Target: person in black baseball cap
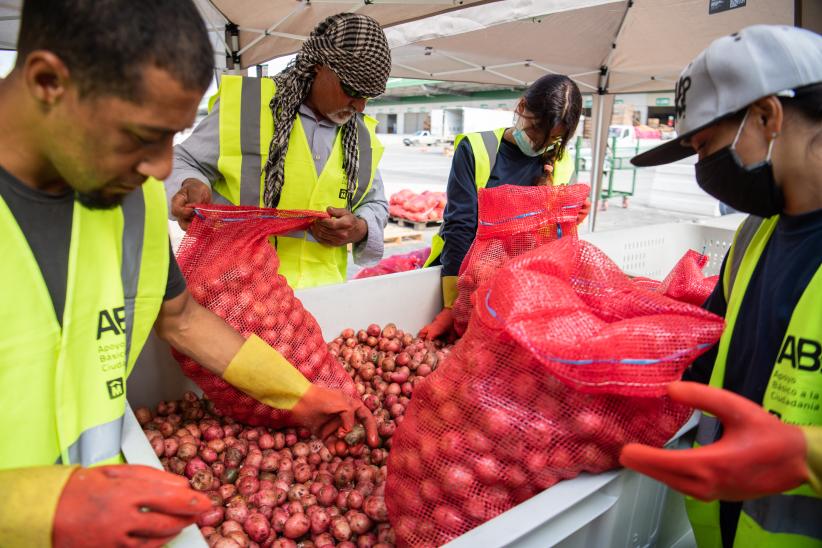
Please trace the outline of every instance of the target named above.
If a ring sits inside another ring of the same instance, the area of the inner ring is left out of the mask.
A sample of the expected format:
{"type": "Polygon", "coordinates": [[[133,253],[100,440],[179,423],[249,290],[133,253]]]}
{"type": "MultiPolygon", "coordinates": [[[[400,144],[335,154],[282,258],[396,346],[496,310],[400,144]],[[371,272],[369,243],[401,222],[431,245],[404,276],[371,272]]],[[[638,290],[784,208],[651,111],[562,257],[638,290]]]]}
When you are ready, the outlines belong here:
{"type": "Polygon", "coordinates": [[[668,390],[673,399],[703,410],[694,449],[674,452],[629,443],[622,451],[621,464],[652,476],[689,495],[686,504],[698,546],[822,546],[822,361],[822,36],[794,27],[758,25],[715,41],[685,68],[676,87],[677,139],[632,158],[636,166],[660,165],[698,154],[695,177],[702,190],[734,208],[751,214],[739,228],[721,269],[720,282],[703,307],[726,318],[726,330],[717,346],[696,360],[686,374],[687,382],[673,383],[668,390]]]}

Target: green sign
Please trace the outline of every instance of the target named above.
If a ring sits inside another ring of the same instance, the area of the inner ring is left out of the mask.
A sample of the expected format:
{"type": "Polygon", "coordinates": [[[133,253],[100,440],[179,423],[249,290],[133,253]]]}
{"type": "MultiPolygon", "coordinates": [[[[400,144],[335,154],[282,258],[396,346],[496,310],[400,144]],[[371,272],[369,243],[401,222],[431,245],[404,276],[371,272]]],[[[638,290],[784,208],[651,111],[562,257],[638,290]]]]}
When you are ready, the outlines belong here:
{"type": "Polygon", "coordinates": [[[593,102],[591,97],[585,97],[583,103],[583,108],[592,108],[592,104],[593,102]]]}
{"type": "Polygon", "coordinates": [[[664,98],[656,98],[655,101],[655,105],[658,106],[670,106],[671,104],[671,99],[667,97],[662,97],[664,98]]]}

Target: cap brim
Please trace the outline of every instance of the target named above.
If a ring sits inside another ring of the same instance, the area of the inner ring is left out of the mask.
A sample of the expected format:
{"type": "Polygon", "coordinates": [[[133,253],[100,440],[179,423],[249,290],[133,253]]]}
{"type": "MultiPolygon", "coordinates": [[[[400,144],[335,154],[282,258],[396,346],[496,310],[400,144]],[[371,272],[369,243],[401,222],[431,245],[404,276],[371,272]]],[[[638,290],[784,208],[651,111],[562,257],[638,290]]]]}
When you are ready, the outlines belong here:
{"type": "Polygon", "coordinates": [[[690,146],[685,146],[682,142],[703,128],[699,128],[685,134],[635,156],[630,160],[632,164],[638,167],[647,167],[667,164],[681,160],[695,154],[695,150],[690,146]]]}
{"type": "Polygon", "coordinates": [[[685,145],[682,143],[697,133],[727,118],[735,116],[739,111],[734,111],[725,114],[714,119],[707,123],[663,144],[648,150],[630,159],[631,163],[638,167],[648,167],[672,163],[696,154],[696,151],[690,146],[685,145]]]}

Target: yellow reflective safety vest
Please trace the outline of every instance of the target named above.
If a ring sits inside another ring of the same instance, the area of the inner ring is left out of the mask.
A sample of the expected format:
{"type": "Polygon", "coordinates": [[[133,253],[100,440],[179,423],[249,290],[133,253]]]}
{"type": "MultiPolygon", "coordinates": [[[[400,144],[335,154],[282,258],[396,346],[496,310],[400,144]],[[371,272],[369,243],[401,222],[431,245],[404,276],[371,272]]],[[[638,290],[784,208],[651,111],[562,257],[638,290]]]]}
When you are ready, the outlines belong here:
{"type": "MultiPolygon", "coordinates": [[[[219,98],[219,148],[218,169],[222,178],[213,184],[213,189],[226,203],[264,207],[265,165],[274,133],[273,118],[269,104],[277,90],[273,79],[223,75],[217,94],[210,99],[210,109],[219,98]]],[[[312,152],[298,115],[293,124],[284,165],[284,182],[278,208],[325,211],[327,207],[345,208],[347,204],[347,179],[343,166],[342,131],[338,131],[329,157],[321,173],[317,174],[312,152]]],[[[345,246],[331,247],[320,244],[306,230],[279,237],[274,240],[281,264],[279,273],[285,276],[293,289],[345,282],[348,253],[345,246]]],[[[352,201],[352,210],[356,210],[370,189],[384,149],[375,132],[377,119],[357,115],[359,167],[356,189],[352,201]]]]}
{"type": "MultiPolygon", "coordinates": [[[[507,128],[499,128],[491,131],[462,134],[458,135],[455,140],[455,149],[463,139],[467,139],[471,146],[474,159],[475,184],[477,191],[486,186],[494,167],[503,135],[507,128]]],[[[553,186],[569,184],[574,172],[574,160],[569,154],[565,154],[563,158],[554,167],[553,186]]],[[[431,252],[423,267],[429,267],[441,254],[445,242],[439,232],[432,239],[431,252]]]]}
{"type": "MultiPolygon", "coordinates": [[[[805,289],[792,314],[764,396],[763,407],[786,423],[800,425],[822,425],[822,371],[820,367],[820,342],[822,338],[822,268],[819,268],[805,289]]],[[[743,502],[734,543],[737,548],[774,546],[793,548],[822,547],[822,499],[806,484],[784,493],[743,502]]],[[[722,281],[727,303],[726,326],[720,341],[709,385],[723,388],[728,353],[737,319],[750,279],[777,224],[779,216],[764,219],[751,216],[739,227],[729,252],[722,281]]],[[[707,503],[686,496],[686,506],[699,548],[722,548],[720,524],[720,503],[716,501],[707,503]]],[[[720,423],[716,417],[703,412],[697,431],[695,446],[712,444],[719,437],[720,423]]]]}
{"type": "Polygon", "coordinates": [[[5,202],[0,197],[0,281],[0,326],[0,404],[4,418],[0,424],[0,469],[57,464],[95,465],[122,462],[120,450],[126,398],[126,380],[158,315],[167,284],[169,257],[166,196],[162,181],[150,180],[126,197],[121,206],[106,210],[92,210],[74,202],[66,295],[61,327],[41,271],[26,238],[5,202]]]}

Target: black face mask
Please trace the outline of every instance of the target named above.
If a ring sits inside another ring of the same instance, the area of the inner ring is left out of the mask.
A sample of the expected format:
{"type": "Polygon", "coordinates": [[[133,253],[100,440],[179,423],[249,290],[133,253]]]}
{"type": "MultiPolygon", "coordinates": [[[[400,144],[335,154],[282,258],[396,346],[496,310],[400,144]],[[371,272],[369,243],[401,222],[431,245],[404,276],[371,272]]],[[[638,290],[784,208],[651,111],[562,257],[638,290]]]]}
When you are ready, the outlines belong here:
{"type": "Polygon", "coordinates": [[[775,182],[770,158],[773,141],[769,145],[768,154],[765,160],[751,166],[744,166],[735,151],[735,146],[747,117],[746,113],[734,142],[730,145],[697,162],[695,175],[698,184],[706,192],[715,198],[737,210],[765,218],[781,213],[784,207],[784,196],[781,189],[775,182]]]}

